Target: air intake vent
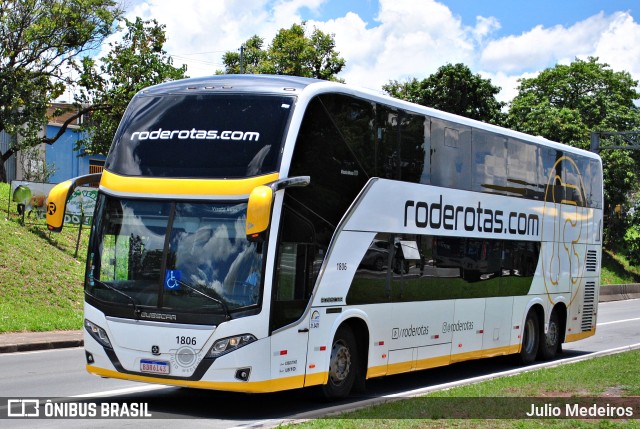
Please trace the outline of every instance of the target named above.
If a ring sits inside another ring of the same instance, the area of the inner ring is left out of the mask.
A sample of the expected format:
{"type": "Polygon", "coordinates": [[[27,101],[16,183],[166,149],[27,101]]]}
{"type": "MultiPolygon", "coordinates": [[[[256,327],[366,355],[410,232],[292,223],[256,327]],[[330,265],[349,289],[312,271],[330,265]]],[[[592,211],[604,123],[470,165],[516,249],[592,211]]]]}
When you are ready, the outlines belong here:
{"type": "Polygon", "coordinates": [[[594,316],[595,304],[595,290],[596,282],[586,282],[584,290],[584,298],[581,327],[582,331],[583,332],[592,330],[594,316]]]}
{"type": "Polygon", "coordinates": [[[587,250],[586,261],[586,271],[591,272],[596,272],[597,270],[597,251],[593,250],[589,250],[588,252],[587,250]]]}

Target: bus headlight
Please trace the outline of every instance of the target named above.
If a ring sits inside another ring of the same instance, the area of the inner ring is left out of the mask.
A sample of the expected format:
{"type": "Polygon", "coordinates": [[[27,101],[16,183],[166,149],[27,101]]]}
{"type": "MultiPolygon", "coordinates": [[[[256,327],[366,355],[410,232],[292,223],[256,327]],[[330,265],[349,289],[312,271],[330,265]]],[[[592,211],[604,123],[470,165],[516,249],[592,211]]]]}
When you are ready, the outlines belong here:
{"type": "Polygon", "coordinates": [[[112,346],[110,341],[105,330],[87,319],[85,319],[84,324],[85,324],[85,328],[93,338],[103,346],[105,347],[112,348],[112,346]]]}
{"type": "Polygon", "coordinates": [[[230,337],[217,340],[213,345],[205,357],[209,358],[216,358],[237,349],[257,340],[255,336],[250,334],[244,334],[236,336],[230,337]]]}

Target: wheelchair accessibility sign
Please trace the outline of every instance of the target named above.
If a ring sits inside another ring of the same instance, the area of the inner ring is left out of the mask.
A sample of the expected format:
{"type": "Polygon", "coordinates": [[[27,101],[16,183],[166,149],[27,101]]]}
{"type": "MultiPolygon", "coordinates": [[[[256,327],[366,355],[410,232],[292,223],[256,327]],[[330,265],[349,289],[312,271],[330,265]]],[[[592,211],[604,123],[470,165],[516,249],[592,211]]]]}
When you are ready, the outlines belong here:
{"type": "Polygon", "coordinates": [[[181,272],[180,270],[166,270],[164,285],[165,290],[180,290],[181,272]]]}

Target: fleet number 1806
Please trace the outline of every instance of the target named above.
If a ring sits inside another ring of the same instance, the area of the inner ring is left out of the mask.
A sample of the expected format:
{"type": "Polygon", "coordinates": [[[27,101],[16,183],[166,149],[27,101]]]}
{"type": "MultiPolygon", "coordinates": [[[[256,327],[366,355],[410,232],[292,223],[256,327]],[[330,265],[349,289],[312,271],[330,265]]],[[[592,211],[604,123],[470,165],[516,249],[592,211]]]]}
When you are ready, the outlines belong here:
{"type": "Polygon", "coordinates": [[[194,346],[198,344],[197,343],[196,337],[182,336],[176,336],[176,338],[177,344],[182,345],[190,345],[194,346]]]}

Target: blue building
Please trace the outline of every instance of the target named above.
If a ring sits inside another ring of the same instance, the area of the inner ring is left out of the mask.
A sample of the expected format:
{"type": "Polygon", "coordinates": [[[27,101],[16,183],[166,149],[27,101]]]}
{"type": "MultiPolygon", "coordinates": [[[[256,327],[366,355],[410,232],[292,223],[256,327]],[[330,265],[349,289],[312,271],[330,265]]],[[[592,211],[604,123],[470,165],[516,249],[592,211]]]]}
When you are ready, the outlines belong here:
{"type": "MultiPolygon", "coordinates": [[[[53,165],[55,172],[49,179],[49,183],[58,183],[71,178],[92,173],[101,172],[106,157],[101,155],[83,155],[81,150],[76,150],[76,143],[83,138],[78,129],[82,117],[72,123],[66,130],[64,134],[54,143],[50,145],[45,145],[45,158],[47,165],[53,165]]],[[[53,112],[56,108],[67,107],[63,104],[55,104],[50,108],[49,122],[46,128],[46,137],[52,137],[56,135],[64,122],[72,113],[72,112],[53,118],[53,112]]]]}

